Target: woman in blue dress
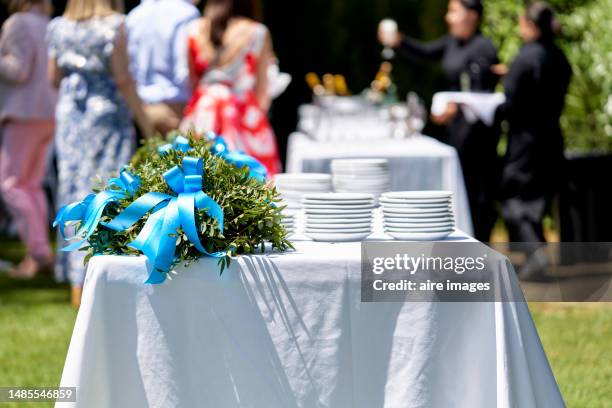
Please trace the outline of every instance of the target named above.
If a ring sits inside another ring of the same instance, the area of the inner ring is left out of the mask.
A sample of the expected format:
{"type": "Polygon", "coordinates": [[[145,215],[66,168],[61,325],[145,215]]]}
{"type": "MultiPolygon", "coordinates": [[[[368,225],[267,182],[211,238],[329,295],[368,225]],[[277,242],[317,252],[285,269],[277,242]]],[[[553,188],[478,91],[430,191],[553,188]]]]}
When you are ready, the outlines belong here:
{"type": "MultiPolygon", "coordinates": [[[[143,111],[129,70],[124,23],[123,6],[120,0],[69,0],[64,15],[51,21],[48,27],[47,37],[49,48],[49,73],[51,81],[59,88],[59,98],[56,113],[56,147],[59,179],[57,203],[59,207],[82,199],[91,192],[94,179],[98,177],[105,179],[118,171],[121,166],[129,161],[135,148],[135,130],[132,124],[132,114],[145,136],[152,134],[152,129],[143,111]]],[[[56,276],[62,279],[68,277],[72,286],[72,299],[75,306],[79,304],[81,291],[85,276],[84,251],[59,252],[56,259],[56,276]]]]}

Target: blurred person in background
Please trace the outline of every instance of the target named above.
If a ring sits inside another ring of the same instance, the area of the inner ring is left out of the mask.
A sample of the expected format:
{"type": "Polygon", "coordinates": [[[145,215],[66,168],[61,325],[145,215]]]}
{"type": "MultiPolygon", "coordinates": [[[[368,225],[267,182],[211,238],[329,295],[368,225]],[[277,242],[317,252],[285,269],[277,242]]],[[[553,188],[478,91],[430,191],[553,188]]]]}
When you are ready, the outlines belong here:
{"type": "MultiPolygon", "coordinates": [[[[449,34],[435,41],[424,43],[399,33],[389,38],[379,31],[379,40],[383,45],[401,49],[409,57],[428,60],[441,60],[443,70],[449,82],[448,91],[483,92],[493,92],[499,78],[494,69],[499,62],[496,49],[490,39],[481,34],[480,27],[483,11],[483,6],[480,0],[450,0],[445,18],[449,28],[449,34]]],[[[457,149],[463,170],[474,228],[475,238],[484,242],[488,241],[497,216],[494,204],[499,180],[500,162],[496,151],[500,133],[496,127],[489,127],[479,120],[472,123],[465,118],[457,104],[449,103],[446,112],[439,116],[432,116],[432,122],[447,126],[449,143],[457,149]]]]}
{"type": "Polygon", "coordinates": [[[187,24],[200,17],[200,13],[191,0],[142,0],[140,4],[129,13],[126,21],[128,32],[128,50],[133,74],[137,84],[137,91],[144,104],[144,110],[157,131],[163,134],[178,128],[182,117],[184,107],[189,98],[187,55],[187,24]]]}
{"type": "Polygon", "coordinates": [[[8,274],[17,278],[32,278],[42,270],[49,270],[52,265],[52,253],[49,241],[49,231],[47,202],[42,183],[47,166],[47,154],[53,140],[54,126],[54,115],[57,93],[47,80],[47,54],[45,35],[52,7],[48,0],[14,0],[9,3],[11,15],[3,25],[0,37],[0,128],[1,134],[0,165],[0,191],[16,227],[19,236],[26,248],[26,257],[8,274]]]}
{"type": "MultiPolygon", "coordinates": [[[[63,16],[53,19],[48,27],[49,73],[52,83],[59,88],[59,99],[56,114],[56,144],[58,171],[58,206],[62,206],[85,198],[92,190],[94,178],[100,176],[104,179],[117,172],[122,165],[128,163],[134,151],[136,141],[131,115],[133,114],[144,136],[150,136],[153,130],[144,112],[130,73],[122,0],[69,0],[63,16]]],[[[85,273],[83,262],[85,253],[81,251],[59,252],[56,261],[56,275],[61,278],[68,277],[72,285],[72,299],[75,306],[79,304],[85,273]]]]}
{"type": "MultiPolygon", "coordinates": [[[[519,29],[524,44],[513,62],[504,81],[506,100],[497,110],[497,119],[506,119],[509,126],[507,147],[502,176],[502,215],[506,224],[511,242],[545,242],[542,220],[552,200],[566,179],[564,175],[564,144],[559,122],[572,73],[571,67],[561,49],[555,45],[554,38],[561,28],[551,8],[543,2],[536,2],[529,6],[519,18],[519,29]]],[[[521,277],[527,279],[537,270],[526,268],[521,277]]]]}
{"type": "Polygon", "coordinates": [[[204,9],[204,16],[191,25],[188,33],[189,65],[193,95],[185,110],[185,116],[181,126],[183,130],[193,130],[199,136],[211,130],[223,136],[231,149],[239,149],[256,158],[266,167],[270,175],[278,173],[281,168],[275,136],[266,116],[272,100],[268,92],[268,68],[275,58],[270,35],[266,27],[253,19],[255,13],[253,3],[247,0],[208,0],[204,9]]]}

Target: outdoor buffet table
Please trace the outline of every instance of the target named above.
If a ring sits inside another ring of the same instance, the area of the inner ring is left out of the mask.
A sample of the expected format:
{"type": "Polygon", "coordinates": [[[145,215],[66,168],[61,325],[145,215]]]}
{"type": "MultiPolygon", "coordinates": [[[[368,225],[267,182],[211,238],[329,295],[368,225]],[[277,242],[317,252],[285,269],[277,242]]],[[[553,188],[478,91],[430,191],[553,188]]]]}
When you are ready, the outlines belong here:
{"type": "Polygon", "coordinates": [[[389,162],[392,191],[413,190],[446,190],[454,192],[455,217],[458,227],[470,235],[473,230],[466,190],[461,167],[456,150],[452,147],[427,136],[420,135],[400,140],[387,138],[371,140],[337,141],[325,141],[315,140],[303,133],[294,133],[289,136],[287,155],[287,172],[311,172],[330,173],[330,164],[332,159],[353,158],[386,158],[389,162]]]}
{"type": "MultiPolygon", "coordinates": [[[[95,407],[285,407],[470,407],[560,407],[564,405],[525,302],[456,303],[361,303],[360,298],[361,260],[360,243],[325,243],[302,240],[295,242],[297,251],[240,257],[219,277],[215,259],[205,257],[187,268],[180,268],[174,279],[160,285],[143,284],[148,274],[146,257],[95,256],[90,263],[82,300],[60,385],[77,387],[77,402],[57,406],[95,407]]],[[[498,272],[510,291],[520,290],[510,263],[501,263],[498,272]]],[[[473,240],[458,231],[446,240],[473,240]]],[[[375,234],[373,240],[385,237],[375,234]]]]}

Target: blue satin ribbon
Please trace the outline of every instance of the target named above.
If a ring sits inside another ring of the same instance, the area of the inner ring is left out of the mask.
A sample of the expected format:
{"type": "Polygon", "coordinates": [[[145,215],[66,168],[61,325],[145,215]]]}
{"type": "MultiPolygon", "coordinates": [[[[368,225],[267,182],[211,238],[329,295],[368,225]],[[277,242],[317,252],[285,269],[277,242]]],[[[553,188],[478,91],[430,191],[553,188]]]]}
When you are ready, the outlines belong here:
{"type": "Polygon", "coordinates": [[[209,149],[212,153],[220,157],[239,168],[246,166],[249,168],[251,177],[261,182],[266,182],[268,174],[266,167],[255,158],[239,150],[231,151],[228,148],[227,144],[222,136],[217,135],[213,132],[207,132],[207,138],[213,142],[212,147],[209,149]]]}
{"type": "Polygon", "coordinates": [[[140,186],[140,182],[139,178],[123,168],[118,178],[113,178],[108,181],[109,189],[96,194],[89,194],[84,200],[66,205],[60,209],[54,221],[53,226],[59,226],[61,236],[68,241],[74,240],[76,241],[61,249],[63,251],[72,251],[81,247],[89,238],[94,232],[99,223],[105,208],[109,203],[118,201],[134,194],[140,186]],[[76,233],[71,237],[67,237],[65,233],[65,224],[70,221],[80,221],[80,226],[76,233]]]}
{"type": "Polygon", "coordinates": [[[165,180],[176,196],[155,192],[148,193],[140,197],[131,204],[116,217],[104,225],[109,228],[118,231],[123,231],[130,228],[150,211],[151,213],[135,240],[127,245],[141,251],[153,264],[153,269],[145,283],[160,283],[165,280],[165,276],[175,259],[176,239],[177,229],[182,228],[187,238],[201,253],[215,257],[222,257],[226,255],[226,251],[210,253],[204,248],[199,238],[195,215],[195,210],[205,209],[207,214],[217,221],[219,230],[223,232],[223,212],[221,207],[210,197],[202,191],[203,163],[202,158],[188,157],[183,158],[182,167],[175,166],[163,174],[165,180]]]}

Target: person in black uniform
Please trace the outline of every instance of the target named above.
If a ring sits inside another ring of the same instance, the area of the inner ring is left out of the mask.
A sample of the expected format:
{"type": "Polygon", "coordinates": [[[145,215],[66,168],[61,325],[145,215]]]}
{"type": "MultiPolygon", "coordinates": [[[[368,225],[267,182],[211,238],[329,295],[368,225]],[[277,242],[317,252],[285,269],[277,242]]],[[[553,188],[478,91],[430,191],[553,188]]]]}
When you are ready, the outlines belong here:
{"type": "MultiPolygon", "coordinates": [[[[391,40],[379,33],[379,39],[384,45],[399,48],[410,57],[431,60],[441,60],[443,70],[449,80],[449,91],[493,92],[499,78],[492,68],[499,63],[496,50],[490,39],[482,35],[479,28],[483,10],[483,6],[480,0],[449,0],[446,18],[449,29],[449,34],[433,42],[423,43],[399,33],[391,40]]],[[[481,241],[488,241],[497,216],[494,204],[499,183],[500,161],[496,151],[500,133],[497,128],[487,126],[480,120],[470,124],[456,104],[449,104],[445,113],[439,116],[431,116],[434,123],[446,125],[448,129],[448,142],[457,149],[462,167],[473,221],[475,238],[481,241]]]]}
{"type": "Polygon", "coordinates": [[[502,214],[508,229],[510,242],[544,242],[542,220],[554,196],[562,186],[564,179],[564,144],[559,122],[572,72],[564,53],[553,43],[558,24],[550,7],[543,2],[536,2],[527,8],[525,12],[519,19],[520,32],[524,43],[504,80],[506,100],[497,110],[497,118],[507,120],[509,126],[508,143],[502,174],[502,214]]]}

